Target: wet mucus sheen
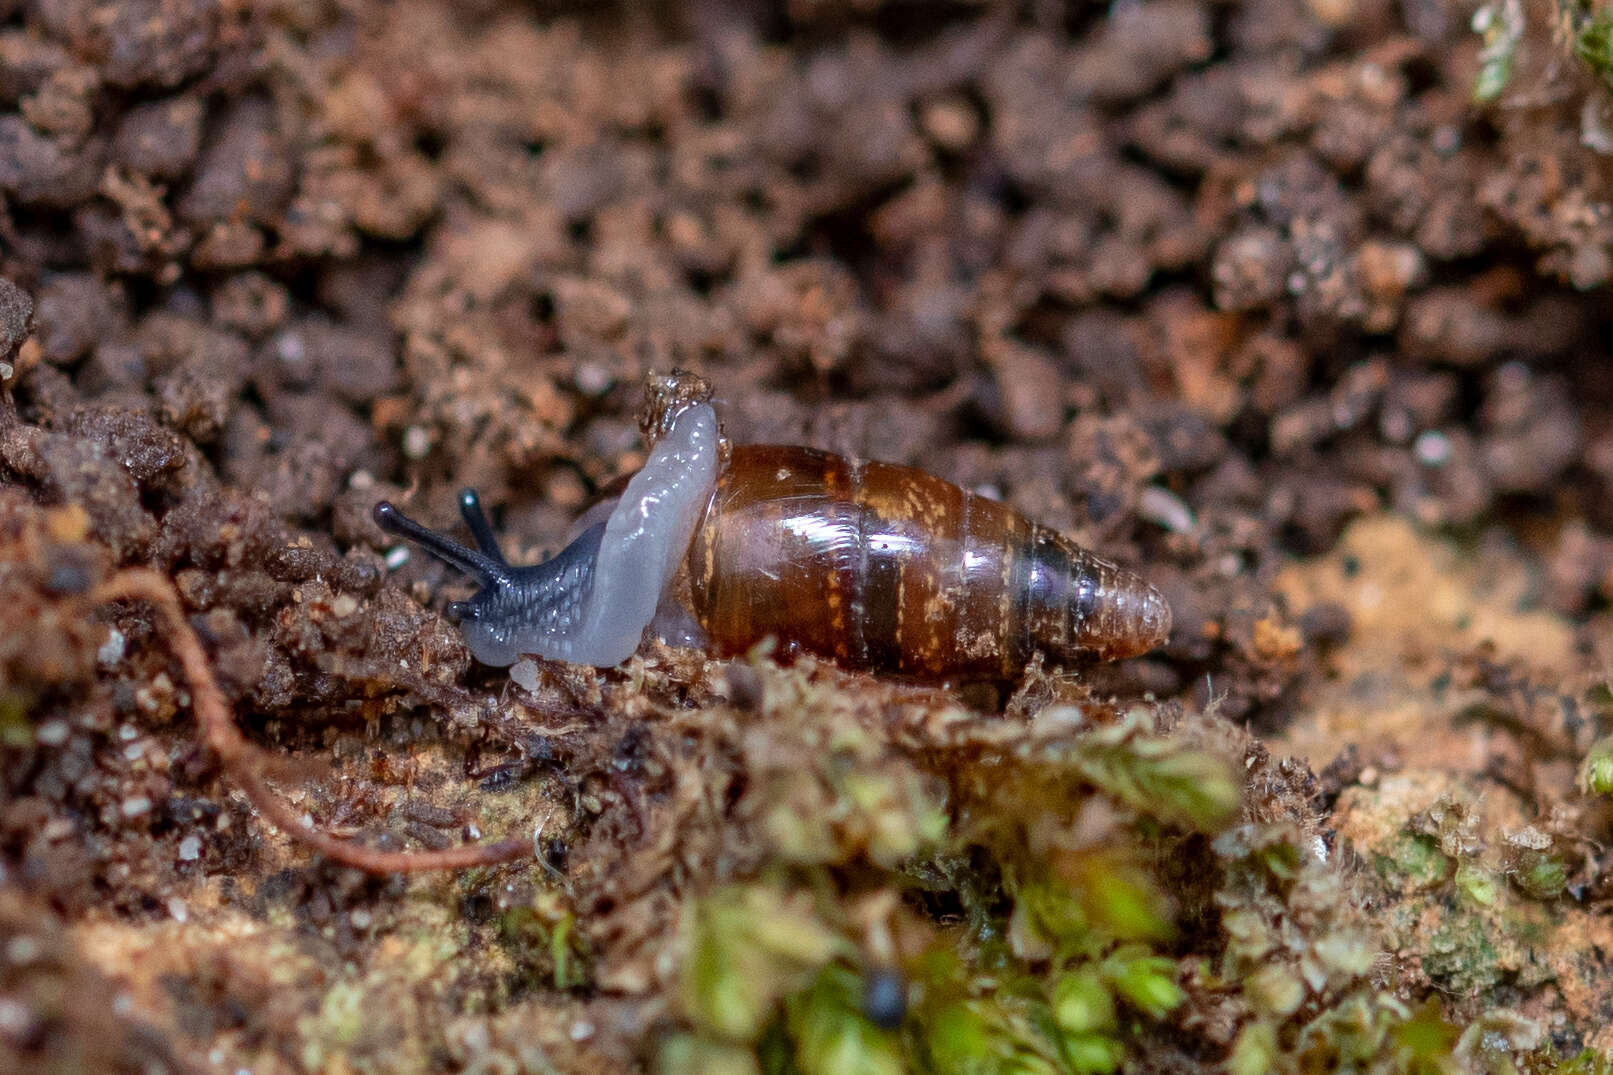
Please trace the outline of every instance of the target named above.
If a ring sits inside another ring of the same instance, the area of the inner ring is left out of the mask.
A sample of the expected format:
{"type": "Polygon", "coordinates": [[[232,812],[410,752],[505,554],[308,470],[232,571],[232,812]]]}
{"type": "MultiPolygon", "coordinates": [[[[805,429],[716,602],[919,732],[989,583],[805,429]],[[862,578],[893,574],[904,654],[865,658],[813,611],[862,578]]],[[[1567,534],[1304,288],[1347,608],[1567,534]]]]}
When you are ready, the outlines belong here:
{"type": "Polygon", "coordinates": [[[714,651],[736,655],[771,636],[784,652],[816,653],[848,668],[932,679],[1014,679],[1038,650],[1059,661],[1081,656],[1109,659],[1140,654],[1163,642],[1170,630],[1170,607],[1147,582],[999,503],[908,466],[852,460],[806,447],[767,445],[718,446],[706,383],[686,374],[651,379],[644,429],[652,441],[648,459],[609,514],[553,560],[526,569],[505,564],[470,491],[460,497],[480,554],[428,530],[385,503],[377,507],[378,522],[480,580],[483,589],[458,608],[473,653],[487,664],[510,664],[518,652],[599,665],[615,664],[631,653],[652,616],[644,594],[661,594],[663,606],[687,604],[714,651]]]}

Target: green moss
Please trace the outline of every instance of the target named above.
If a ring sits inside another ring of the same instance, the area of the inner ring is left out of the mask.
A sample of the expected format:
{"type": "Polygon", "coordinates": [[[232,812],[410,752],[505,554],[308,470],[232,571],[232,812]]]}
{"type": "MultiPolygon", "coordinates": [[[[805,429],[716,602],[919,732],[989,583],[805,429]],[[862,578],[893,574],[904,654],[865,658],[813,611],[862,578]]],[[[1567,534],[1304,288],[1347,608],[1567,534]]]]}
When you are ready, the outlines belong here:
{"type": "Polygon", "coordinates": [[[819,768],[805,767],[774,774],[766,790],[767,803],[761,814],[761,827],[778,860],[808,864],[838,863],[862,853],[884,868],[894,868],[912,856],[935,847],[947,835],[947,813],[930,797],[918,775],[908,764],[885,758],[864,759],[850,753],[831,754],[819,768]]]}
{"type": "Polygon", "coordinates": [[[1285,1018],[1293,1014],[1304,1001],[1307,992],[1304,983],[1292,967],[1278,962],[1257,968],[1244,979],[1243,986],[1246,995],[1255,1011],[1264,1015],[1285,1018]]]}
{"type": "Polygon", "coordinates": [[[1543,1075],[1613,1075],[1613,1053],[1598,1053],[1588,1049],[1566,1059],[1557,1059],[1555,1052],[1549,1045],[1528,1057],[1528,1062],[1522,1070],[1543,1075]]]}
{"type": "Polygon", "coordinates": [[[1504,838],[1504,858],[1507,877],[1525,895],[1534,900],[1547,901],[1555,899],[1563,893],[1568,883],[1567,869],[1557,848],[1557,841],[1548,834],[1532,827],[1526,827],[1519,832],[1506,834],[1504,838]]]}
{"type": "Polygon", "coordinates": [[[528,903],[508,908],[499,916],[499,939],[515,965],[518,975],[532,984],[566,990],[586,987],[592,980],[589,955],[576,928],[575,917],[556,891],[541,891],[528,903]]]}
{"type": "Polygon", "coordinates": [[[1509,877],[1525,895],[1538,900],[1551,900],[1561,895],[1567,886],[1567,873],[1564,864],[1553,855],[1542,855],[1515,866],[1509,873],[1509,877]]]}
{"type": "Polygon", "coordinates": [[[30,700],[26,694],[16,690],[0,690],[0,746],[19,748],[30,746],[34,741],[34,730],[29,718],[30,700]]]}
{"type": "Polygon", "coordinates": [[[1524,35],[1525,24],[1520,0],[1491,0],[1475,11],[1471,23],[1472,30],[1481,36],[1484,44],[1478,55],[1480,66],[1473,89],[1473,98],[1479,102],[1488,102],[1499,96],[1510,80],[1517,48],[1524,35]]]}
{"type": "Polygon", "coordinates": [[[1278,1061],[1281,1051],[1277,1038],[1277,1027],[1273,1022],[1256,1021],[1246,1024],[1240,1032],[1227,1062],[1227,1069],[1230,1075],[1264,1075],[1277,1069],[1278,1061]]]}
{"type": "Polygon", "coordinates": [[[1107,936],[1123,940],[1168,940],[1175,932],[1170,903],[1154,878],[1137,863],[1116,855],[1100,855],[1085,861],[1077,892],[1093,925],[1107,936]]]}
{"type": "Polygon", "coordinates": [[[866,833],[867,854],[875,863],[890,868],[926,848],[936,846],[946,835],[947,821],[945,813],[925,795],[917,780],[908,772],[855,771],[845,775],[841,783],[842,798],[861,812],[866,833]]]}
{"type": "Polygon", "coordinates": [[[1111,1035],[1096,1033],[1066,1034],[1062,1042],[1067,1067],[1078,1075],[1106,1075],[1117,1070],[1126,1052],[1121,1042],[1111,1035]]]}
{"type": "Polygon", "coordinates": [[[1162,1019],[1185,1001],[1185,994],[1175,981],[1176,962],[1167,957],[1154,955],[1141,946],[1128,946],[1117,950],[1104,959],[1100,969],[1104,979],[1118,995],[1151,1019],[1162,1019]]]}
{"type": "Polygon", "coordinates": [[[1392,888],[1401,892],[1425,891],[1441,885],[1453,875],[1455,862],[1441,851],[1438,840],[1428,835],[1406,831],[1374,850],[1372,862],[1379,876],[1392,888]]]}
{"type": "Polygon", "coordinates": [[[1055,979],[1051,992],[1051,1007],[1055,1021],[1067,1035],[1080,1035],[1112,1031],[1116,1024],[1114,999],[1096,966],[1086,965],[1055,979]]]}
{"type": "Polygon", "coordinates": [[[861,983],[857,975],[845,966],[830,966],[806,989],[790,997],[786,1006],[786,1023],[795,1046],[795,1068],[803,1075],[899,1075],[904,1069],[896,1036],[871,1024],[860,1012],[861,983]]]}
{"type": "MultiPolygon", "coordinates": [[[[1106,1073],[1118,1070],[1141,1026],[1167,1018],[1186,1001],[1175,957],[1156,947],[1178,936],[1177,909],[1159,875],[1187,833],[1220,831],[1236,814],[1241,794],[1231,765],[1183,740],[1155,734],[1149,713],[1138,710],[1104,726],[1052,717],[1030,732],[1003,724],[981,724],[989,766],[970,760],[955,766],[951,794],[943,801],[910,760],[855,746],[855,736],[832,735],[843,750],[812,754],[799,768],[774,770],[752,791],[765,838],[781,864],[700,900],[686,924],[681,1009],[694,1037],[674,1038],[662,1053],[663,1071],[688,1071],[706,1041],[717,1044],[714,1063],[737,1063],[727,1050],[747,1047],[761,1072],[815,1072],[1106,1073]],[[861,1009],[867,933],[844,886],[854,876],[858,888],[904,889],[962,908],[962,922],[945,928],[914,919],[908,934],[929,939],[898,962],[915,998],[899,1033],[877,1027],[861,1009]]],[[[1273,846],[1273,855],[1292,860],[1291,851],[1273,846]]]]}
{"type": "Polygon", "coordinates": [[[1503,973],[1497,962],[1497,950],[1489,937],[1490,923],[1481,916],[1457,912],[1447,916],[1429,938],[1422,954],[1422,966],[1425,973],[1443,989],[1457,995],[1468,995],[1492,988],[1502,980],[1503,973]]]}
{"type": "Polygon", "coordinates": [[[1457,867],[1454,878],[1457,889],[1475,904],[1484,907],[1494,907],[1501,898],[1502,881],[1494,872],[1475,862],[1463,861],[1457,867]]]}
{"type": "Polygon", "coordinates": [[[1560,0],[1560,5],[1567,14],[1573,52],[1608,88],[1613,89],[1613,11],[1600,4],[1587,3],[1583,0],[1560,0]]]}
{"type": "Polygon", "coordinates": [[[1061,1035],[1049,1010],[1038,998],[1001,993],[993,996],[951,1003],[932,1013],[923,1026],[918,1068],[927,1072],[972,1075],[1030,1075],[1034,1073],[1099,1073],[1113,1071],[1123,1050],[1115,1038],[1093,1033],[1061,1035]]]}
{"type": "Polygon", "coordinates": [[[835,956],[855,954],[853,949],[819,918],[807,893],[787,891],[781,884],[765,883],[724,888],[696,906],[682,993],[684,1013],[698,1028],[735,1041],[754,1041],[775,1014],[781,999],[806,987],[835,956]]]}
{"type": "Polygon", "coordinates": [[[752,1048],[720,1042],[685,1033],[673,1036],[663,1043],[657,1055],[656,1070],[662,1075],[761,1075],[761,1070],[752,1048]]]}
{"type": "Polygon", "coordinates": [[[301,1058],[306,1070],[324,1070],[337,1056],[342,1057],[345,1066],[373,1070],[372,1058],[355,1056],[354,1047],[366,1038],[373,1042],[393,1036],[381,1028],[389,1023],[385,1016],[378,1017],[373,1004],[375,994],[373,983],[339,979],[323,994],[318,1012],[302,1017],[298,1023],[299,1035],[302,1039],[301,1058]]]}
{"type": "MultiPolygon", "coordinates": [[[[1442,994],[1475,998],[1542,968],[1522,938],[1552,912],[1521,897],[1521,884],[1485,846],[1476,811],[1443,798],[1370,853],[1393,897],[1365,911],[1368,880],[1319,850],[1313,831],[1297,821],[1247,819],[1234,827],[1238,788],[1227,762],[1180,739],[1156,735],[1146,717],[1134,713],[1111,725],[1037,719],[1026,729],[987,724],[937,792],[910,757],[825,753],[751,791],[760,818],[785,805],[817,804],[795,830],[808,836],[774,844],[790,855],[699,900],[687,917],[680,993],[685,1027],[660,1053],[660,1070],[814,1075],[818,1072],[1107,1075],[1137,1061],[1151,1040],[1208,1017],[1230,1027],[1226,1055],[1203,1057],[1236,1073],[1278,1070],[1453,1071],[1465,1037],[1437,1004],[1419,1010],[1386,991],[1377,960],[1385,949],[1414,953],[1442,994]],[[862,1007],[866,968],[874,961],[905,977],[910,1006],[896,1030],[877,1025],[862,1007]],[[948,811],[926,822],[926,805],[941,802],[948,811]]],[[[1518,852],[1508,870],[1542,866],[1518,852]]]]}
{"type": "Polygon", "coordinates": [[[1171,739],[1148,734],[1149,723],[1145,711],[1132,710],[1119,723],[1084,734],[1063,758],[1050,759],[1064,762],[1107,795],[1151,818],[1200,832],[1215,832],[1224,827],[1236,813],[1242,795],[1226,761],[1171,739]]]}
{"type": "Polygon", "coordinates": [[[1418,1072],[1437,1072],[1451,1069],[1451,1052],[1461,1033],[1444,1016],[1437,1001],[1431,999],[1408,1017],[1397,1020],[1391,1031],[1392,1042],[1407,1071],[1418,1072]]]}
{"type": "Polygon", "coordinates": [[[1594,743],[1583,760],[1579,772],[1579,787],[1585,794],[1606,796],[1613,795],[1613,736],[1607,736],[1594,743]]]}
{"type": "Polygon", "coordinates": [[[1105,946],[1117,940],[1166,940],[1174,933],[1169,901],[1153,878],[1137,864],[1108,852],[1070,858],[1058,876],[1009,885],[1015,903],[1009,921],[1009,938],[1020,957],[1061,959],[1099,954],[1105,946]]]}

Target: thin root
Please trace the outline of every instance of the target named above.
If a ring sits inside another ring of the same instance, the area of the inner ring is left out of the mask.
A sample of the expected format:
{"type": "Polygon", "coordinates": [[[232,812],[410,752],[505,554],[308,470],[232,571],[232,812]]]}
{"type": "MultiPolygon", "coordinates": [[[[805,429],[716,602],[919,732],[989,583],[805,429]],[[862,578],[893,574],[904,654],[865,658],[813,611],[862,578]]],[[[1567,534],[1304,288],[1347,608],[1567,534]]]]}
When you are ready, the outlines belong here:
{"type": "Polygon", "coordinates": [[[530,841],[514,839],[428,851],[388,851],[371,848],[312,827],[285,798],[273,790],[256,770],[261,751],[243,737],[216,680],[199,639],[186,618],[170,581],[156,572],[136,568],[119,573],[90,592],[89,600],[96,605],[123,600],[144,600],[156,609],[190,687],[193,710],[204,745],[218,757],[225,771],[264,817],[292,838],[345,865],[379,874],[461,869],[516,860],[534,854],[530,841]]]}

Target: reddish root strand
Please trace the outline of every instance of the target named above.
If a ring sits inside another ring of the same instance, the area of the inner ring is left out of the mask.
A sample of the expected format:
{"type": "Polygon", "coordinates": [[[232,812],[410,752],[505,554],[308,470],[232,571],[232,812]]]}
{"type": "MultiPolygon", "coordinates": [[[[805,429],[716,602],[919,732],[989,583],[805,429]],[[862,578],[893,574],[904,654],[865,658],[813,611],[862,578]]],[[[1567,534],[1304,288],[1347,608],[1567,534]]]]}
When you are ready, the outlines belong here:
{"type": "Polygon", "coordinates": [[[342,864],[373,873],[386,874],[462,869],[516,860],[534,854],[530,842],[514,839],[421,852],[377,850],[312,827],[298,810],[269,786],[254,766],[262,752],[242,736],[229,705],[218,685],[200,641],[185,615],[170,580],[155,572],[139,568],[125,570],[93,589],[87,600],[96,605],[126,600],[142,600],[154,607],[189,685],[194,714],[203,743],[218,757],[225,771],[261,815],[293,839],[342,864]]]}

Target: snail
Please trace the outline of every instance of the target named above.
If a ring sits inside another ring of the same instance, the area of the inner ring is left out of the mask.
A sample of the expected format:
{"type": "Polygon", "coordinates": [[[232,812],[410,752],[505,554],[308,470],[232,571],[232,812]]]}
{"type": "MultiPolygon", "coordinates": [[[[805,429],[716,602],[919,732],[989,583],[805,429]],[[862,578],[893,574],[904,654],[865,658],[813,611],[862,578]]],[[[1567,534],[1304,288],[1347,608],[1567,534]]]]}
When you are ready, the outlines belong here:
{"type": "Polygon", "coordinates": [[[616,498],[585,514],[564,551],[536,566],[513,567],[505,560],[474,490],[460,493],[460,509],[477,547],[465,547],[382,502],[373,510],[377,522],[481,583],[471,600],[449,605],[476,660],[503,667],[526,655],[604,667],[620,663],[636,650],[651,623],[672,625],[683,611],[682,640],[731,656],[772,635],[784,652],[808,651],[851,669],[929,679],[1014,679],[1038,650],[1057,662],[1079,657],[1110,659],[1142,654],[1166,641],[1172,616],[1164,596],[1140,577],[999,503],[910,466],[853,460],[807,447],[730,444],[721,437],[706,381],[682,372],[651,378],[642,425],[650,445],[648,459],[616,498]]]}

